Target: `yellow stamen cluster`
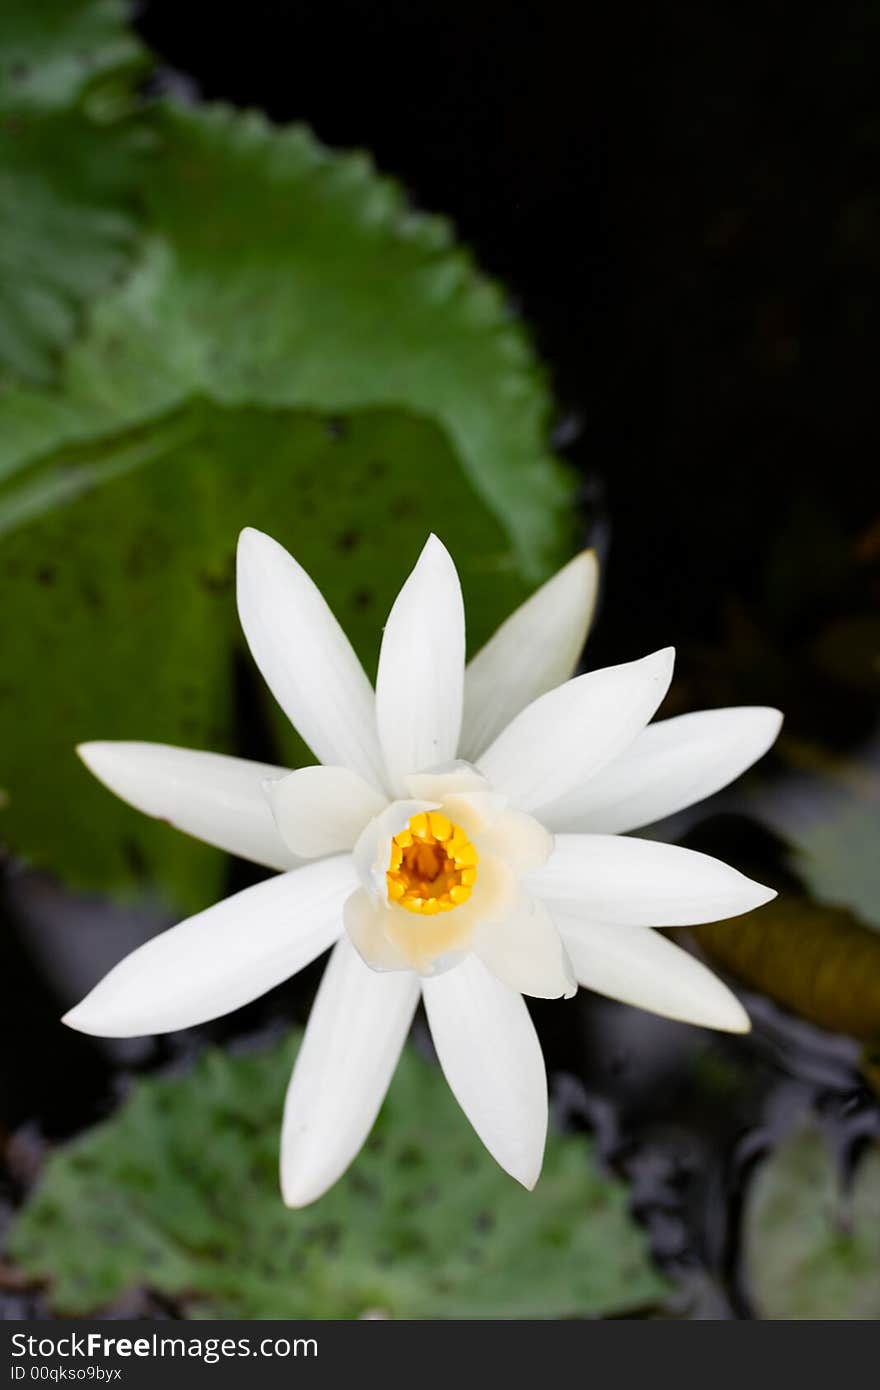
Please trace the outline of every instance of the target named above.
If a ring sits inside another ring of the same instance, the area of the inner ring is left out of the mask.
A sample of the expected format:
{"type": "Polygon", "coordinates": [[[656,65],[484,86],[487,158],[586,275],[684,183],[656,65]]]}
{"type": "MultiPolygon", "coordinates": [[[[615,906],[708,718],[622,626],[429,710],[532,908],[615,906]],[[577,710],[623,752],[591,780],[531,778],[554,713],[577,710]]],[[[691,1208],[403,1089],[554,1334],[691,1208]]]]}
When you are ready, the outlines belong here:
{"type": "Polygon", "coordinates": [[[388,900],[412,912],[430,915],[451,910],[469,899],[476,880],[479,855],[463,831],[440,812],[419,812],[411,818],[407,826],[392,839],[387,881],[388,900]]]}

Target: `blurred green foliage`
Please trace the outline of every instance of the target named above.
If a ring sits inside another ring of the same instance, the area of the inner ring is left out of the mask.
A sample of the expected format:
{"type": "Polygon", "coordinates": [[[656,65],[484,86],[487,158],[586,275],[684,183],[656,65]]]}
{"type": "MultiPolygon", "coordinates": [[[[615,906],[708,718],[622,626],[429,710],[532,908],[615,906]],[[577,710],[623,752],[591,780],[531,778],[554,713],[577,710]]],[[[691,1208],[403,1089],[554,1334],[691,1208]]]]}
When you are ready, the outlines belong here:
{"type": "Polygon", "coordinates": [[[145,50],[126,22],[130,6],[122,0],[4,0],[2,15],[2,63],[0,67],[0,113],[49,112],[69,108],[97,89],[104,89],[110,78],[132,78],[142,71],[148,59],[145,50]]]}
{"type": "Polygon", "coordinates": [[[47,1281],[51,1306],[57,1314],[86,1315],[138,1285],[176,1299],[191,1317],[352,1318],[371,1311],[397,1318],[557,1317],[619,1314],[661,1301],[667,1287],[648,1262],[643,1237],[627,1214],[625,1188],[599,1171],[588,1140],[550,1134],[543,1174],[533,1194],[526,1193],[494,1163],[458,1110],[438,1069],[407,1048],[372,1136],[349,1174],[311,1208],[288,1212],[279,1199],[277,1161],[282,1102],[299,1038],[292,1036],[269,1052],[231,1057],[216,1050],[202,1055],[189,1077],[140,1080],[116,1117],[52,1155],[39,1186],[13,1225],[7,1251],[28,1275],[47,1281]]]}
{"type": "Polygon", "coordinates": [[[780,750],[789,772],[778,791],[767,798],[765,812],[768,820],[792,840],[793,866],[819,901],[848,906],[876,931],[880,931],[880,868],[877,851],[880,840],[880,745],[876,737],[851,756],[837,755],[812,742],[784,739],[780,750]]]}
{"type": "MultiPolygon", "coordinates": [[[[414,213],[396,184],[377,175],[366,156],[329,153],[303,128],[273,128],[259,115],[135,100],[130,86],[143,58],[120,24],[118,8],[102,1],[64,7],[64,18],[16,5],[0,26],[0,58],[18,103],[0,176],[27,183],[3,258],[5,292],[13,302],[5,361],[20,380],[0,393],[0,599],[9,618],[0,629],[0,732],[5,841],[14,852],[79,887],[155,891],[175,910],[201,906],[217,891],[224,861],[119,807],[75,762],[74,744],[89,738],[145,738],[250,753],[256,736],[236,703],[239,639],[231,580],[234,543],[243,524],[262,526],[294,551],[326,593],[369,669],[396,589],[432,528],[449,544],[463,573],[471,649],[573,548],[573,481],[546,449],[551,400],[524,331],[441,219],[414,213]],[[89,52],[81,71],[68,54],[89,52]]],[[[272,710],[269,761],[307,757],[272,710]]]]}
{"type": "Polygon", "coordinates": [[[81,327],[86,304],[125,270],[133,254],[138,229],[134,209],[136,184],[149,135],[132,116],[131,83],[146,64],[146,54],[124,25],[124,7],[113,0],[87,4],[72,0],[8,0],[0,16],[0,199],[5,213],[0,224],[0,384],[18,379],[46,385],[56,378],[60,356],[81,327]]]}
{"type": "Polygon", "coordinates": [[[156,143],[140,184],[146,230],[139,267],[119,290],[96,305],[89,332],[65,364],[63,398],[56,402],[25,392],[3,402],[0,475],[22,471],[52,447],[145,422],[198,392],[228,404],[298,406],[332,412],[391,404],[434,420],[448,435],[466,477],[493,508],[509,534],[514,561],[534,580],[559,558],[561,544],[571,538],[572,480],[545,451],[550,402],[523,329],[508,313],[501,290],[478,274],[443,220],[412,213],[397,185],[376,175],[365,155],[331,155],[302,127],[274,129],[257,113],[238,114],[221,107],[190,109],[161,104],[143,112],[142,123],[156,143]]]}
{"type": "Polygon", "coordinates": [[[767,1159],[755,1178],[745,1209],[745,1255],[759,1317],[789,1320],[880,1319],[880,1148],[874,1145],[862,1155],[848,1191],[843,1189],[827,1143],[817,1125],[810,1122],[789,1136],[767,1159]]]}

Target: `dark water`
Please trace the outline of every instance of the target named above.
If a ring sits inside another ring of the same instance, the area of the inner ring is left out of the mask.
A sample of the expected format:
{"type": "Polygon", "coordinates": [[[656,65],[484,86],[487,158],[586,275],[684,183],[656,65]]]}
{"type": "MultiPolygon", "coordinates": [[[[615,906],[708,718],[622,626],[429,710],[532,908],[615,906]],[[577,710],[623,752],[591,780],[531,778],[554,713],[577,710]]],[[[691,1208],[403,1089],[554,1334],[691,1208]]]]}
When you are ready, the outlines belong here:
{"type": "MultiPolygon", "coordinates": [[[[370,6],[348,0],[205,5],[157,0],[142,7],[139,27],[175,82],[192,82],[203,97],[262,107],[277,121],[307,120],[331,146],[370,148],[382,169],[400,176],[420,206],[450,214],[484,267],[505,281],[550,368],[560,406],[556,443],[581,471],[584,524],[604,555],[604,594],[589,661],[601,666],[676,642],[680,668],[669,711],[731,702],[781,705],[793,744],[856,763],[877,721],[880,577],[880,489],[877,482],[876,372],[880,9],[867,3],[796,11],[792,6],[515,4],[487,0],[370,6]]],[[[876,1100],[860,1068],[860,1045],[786,1014],[763,996],[748,994],[755,1034],[734,1043],[601,1001],[535,1009],[563,1123],[593,1129],[606,1160],[625,1176],[658,1258],[679,1276],[697,1316],[750,1316],[752,1302],[740,1270],[738,1222],[744,1183],[795,1107],[819,1108],[843,1163],[878,1126],[876,1100]]],[[[1,1030],[8,1067],[1,1098],[9,1201],[28,1187],[44,1138],[61,1138],[110,1110],[129,1071],[183,1057],[202,1040],[250,1032],[281,1016],[305,1017],[318,968],[236,1015],[191,1035],[109,1049],[57,1027],[58,997],[70,995],[77,968],[92,977],[143,935],[145,921],[66,899],[52,884],[10,870],[3,890],[1,1030]]],[[[751,804],[748,815],[681,826],[690,839],[782,886],[791,877],[788,852],[751,804]]],[[[229,890],[243,886],[247,869],[234,866],[229,890]]]]}

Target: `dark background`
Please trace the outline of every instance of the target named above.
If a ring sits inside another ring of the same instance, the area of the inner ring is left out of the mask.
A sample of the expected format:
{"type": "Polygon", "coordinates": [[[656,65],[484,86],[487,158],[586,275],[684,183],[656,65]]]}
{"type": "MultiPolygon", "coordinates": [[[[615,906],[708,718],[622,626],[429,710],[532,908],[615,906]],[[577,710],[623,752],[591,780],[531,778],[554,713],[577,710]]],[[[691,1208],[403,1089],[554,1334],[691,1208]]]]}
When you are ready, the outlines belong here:
{"type": "MultiPolygon", "coordinates": [[[[154,0],[142,8],[140,31],[170,67],[192,78],[204,97],[264,108],[275,121],[306,120],[331,147],[367,147],[383,171],[399,176],[420,206],[450,215],[484,267],[504,281],[533,331],[561,404],[559,440],[584,471],[587,497],[604,496],[613,539],[606,569],[607,620],[600,625],[593,654],[599,663],[672,641],[718,642],[725,612],[718,595],[761,601],[768,547],[796,514],[809,516],[820,548],[823,524],[852,532],[877,514],[876,271],[880,256],[878,47],[880,8],[874,3],[800,5],[779,3],[581,4],[501,0],[254,0],[241,4],[154,0]]],[[[833,606],[838,575],[816,576],[828,559],[816,553],[811,590],[833,606]]],[[[737,698],[774,699],[765,686],[737,698]]]]}

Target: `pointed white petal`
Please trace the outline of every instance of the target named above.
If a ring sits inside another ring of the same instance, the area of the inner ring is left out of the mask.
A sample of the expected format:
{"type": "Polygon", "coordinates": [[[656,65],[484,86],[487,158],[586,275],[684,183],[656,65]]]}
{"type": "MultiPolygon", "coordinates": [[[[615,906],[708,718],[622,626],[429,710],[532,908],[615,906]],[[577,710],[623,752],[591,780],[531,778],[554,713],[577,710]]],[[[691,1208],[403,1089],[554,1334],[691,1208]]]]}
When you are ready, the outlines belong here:
{"type": "Polygon", "coordinates": [[[580,984],[599,993],[675,1020],[731,1032],[747,1032],[750,1027],[749,1017],[733,993],[696,958],[651,928],[582,922],[556,914],[556,919],[580,984]]]}
{"type": "Polygon", "coordinates": [[[473,949],[492,973],[512,989],[534,997],[547,998],[570,998],[576,991],[577,983],[560,936],[549,911],[541,901],[522,895],[511,915],[498,923],[481,923],[474,936],[473,949]]]}
{"type": "Polygon", "coordinates": [[[687,714],[650,724],[618,758],[558,801],[541,809],[542,821],[553,830],[622,833],[647,825],[708,797],[730,783],[767,752],[777,736],[783,719],[779,710],[760,707],[734,707],[687,714]]]}
{"type": "Polygon", "coordinates": [[[594,551],[585,551],[578,555],[531,596],[499,628],[468,665],[465,676],[464,709],[460,747],[462,757],[474,761],[523,708],[543,694],[568,680],[576,669],[592,618],[598,585],[598,567],[594,551]]]}
{"type": "Polygon", "coordinates": [[[448,551],[435,536],[431,536],[393,605],[383,636],[376,686],[376,707],[379,735],[392,788],[405,795],[405,776],[455,760],[460,730],[464,672],[465,632],[463,601],[457,572],[448,551]]]}
{"type": "Polygon", "coordinates": [[[263,790],[264,781],[287,775],[284,768],[201,751],[143,742],[103,741],[80,744],[77,752],[91,772],[118,796],[146,814],[169,822],[177,829],[241,857],[280,871],[295,867],[297,860],[280,836],[263,790]]]}
{"type": "Polygon", "coordinates": [[[342,931],[342,905],[357,883],[350,856],[340,856],[304,866],[244,890],[155,937],[122,960],[62,1021],[78,1031],[105,1037],[130,1037],[191,1027],[223,1015],[255,999],[308,964],[337,939],[342,931]]]}
{"type": "Polygon", "coordinates": [[[775,891],[753,881],[721,861],[689,849],[636,838],[587,834],[557,836],[548,864],[528,875],[528,890],[545,899],[555,917],[558,908],[581,919],[634,925],[665,926],[696,924],[738,916],[775,898],[775,891]]]}
{"type": "Polygon", "coordinates": [[[284,1200],[289,1207],[300,1207],[315,1201],[342,1175],[361,1148],[375,1120],[393,1074],[419,998],[419,985],[416,976],[405,973],[379,974],[367,968],[346,937],[335,947],[318,992],[286,1096],[281,1149],[281,1181],[284,1200]]]}
{"type": "Polygon", "coordinates": [[[431,1032],[442,1069],[456,1099],[486,1147],[501,1166],[527,1188],[534,1187],[542,1166],[548,1111],[546,1076],[540,1044],[522,996],[495,978],[476,956],[470,956],[448,973],[423,981],[423,994],[431,1032]]]}
{"type": "Polygon", "coordinates": [[[358,659],[318,588],[293,558],[271,538],[249,527],[241,533],[238,549],[237,593],[239,617],[252,654],[274,697],[317,758],[324,763],[349,767],[377,786],[383,785],[383,766],[376,731],[374,693],[358,659]]]}
{"type": "Polygon", "coordinates": [[[318,765],[297,770],[267,786],[266,791],[279,831],[292,852],[304,858],[314,858],[352,848],[368,822],[383,810],[387,800],[371,784],[347,768],[318,765]]]}
{"type": "Polygon", "coordinates": [[[648,723],[666,693],[672,674],[674,651],[670,647],[638,661],[582,675],[544,695],[523,710],[478,760],[478,768],[496,788],[509,797],[522,810],[533,810],[553,802],[584,782],[624,750],[648,723]]]}

